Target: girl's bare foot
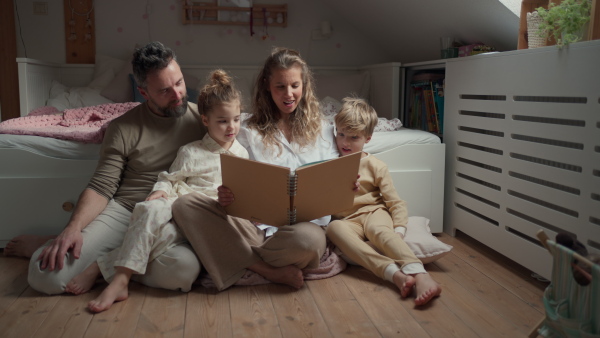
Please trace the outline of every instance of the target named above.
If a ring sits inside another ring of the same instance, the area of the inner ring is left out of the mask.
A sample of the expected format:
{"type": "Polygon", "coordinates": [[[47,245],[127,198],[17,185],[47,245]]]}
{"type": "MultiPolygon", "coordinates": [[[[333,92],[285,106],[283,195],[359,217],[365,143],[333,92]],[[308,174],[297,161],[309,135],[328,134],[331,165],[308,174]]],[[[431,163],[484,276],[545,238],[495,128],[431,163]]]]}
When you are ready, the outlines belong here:
{"type": "Polygon", "coordinates": [[[15,237],[9,241],[4,249],[4,255],[9,256],[31,258],[35,251],[49,240],[54,238],[57,236],[49,236],[27,235],[20,235],[15,237]]]}
{"type": "Polygon", "coordinates": [[[78,275],[72,278],[66,286],[65,290],[67,293],[71,293],[77,295],[85,293],[89,291],[95,283],[97,279],[100,274],[100,270],[97,263],[95,262],[78,275]]]}
{"type": "Polygon", "coordinates": [[[108,310],[115,302],[126,300],[128,297],[128,290],[129,278],[122,274],[116,274],[111,282],[101,294],[95,299],[89,302],[88,305],[89,310],[96,313],[108,310]]]}
{"type": "Polygon", "coordinates": [[[300,289],[304,284],[304,277],[301,270],[297,266],[292,265],[276,268],[262,261],[248,268],[248,269],[257,273],[261,275],[272,282],[276,283],[285,284],[295,288],[300,289]]]}
{"type": "Polygon", "coordinates": [[[442,290],[440,285],[432,279],[429,273],[421,273],[414,276],[416,281],[415,285],[416,291],[415,305],[423,305],[427,303],[432,299],[440,295],[442,290]]]}
{"type": "Polygon", "coordinates": [[[394,272],[393,278],[394,284],[400,289],[401,297],[405,298],[410,295],[416,282],[414,277],[409,275],[404,274],[401,270],[394,272]]]}

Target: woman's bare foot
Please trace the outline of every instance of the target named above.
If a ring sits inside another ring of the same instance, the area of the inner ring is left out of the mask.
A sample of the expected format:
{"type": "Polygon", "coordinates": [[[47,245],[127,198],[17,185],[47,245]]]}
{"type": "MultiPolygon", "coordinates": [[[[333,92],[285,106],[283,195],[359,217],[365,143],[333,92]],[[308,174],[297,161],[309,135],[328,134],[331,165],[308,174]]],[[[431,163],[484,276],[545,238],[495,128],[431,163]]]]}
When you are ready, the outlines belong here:
{"type": "Polygon", "coordinates": [[[293,265],[290,265],[282,267],[274,267],[262,261],[247,268],[261,275],[272,282],[276,283],[285,284],[295,288],[300,289],[304,284],[304,277],[301,270],[297,267],[293,265]]]}
{"type": "Polygon", "coordinates": [[[54,238],[57,236],[49,236],[27,235],[20,235],[15,237],[9,241],[4,249],[4,255],[9,256],[31,258],[35,251],[49,240],[54,238]]]}
{"type": "Polygon", "coordinates": [[[416,291],[415,305],[423,305],[427,303],[432,299],[440,295],[442,290],[440,285],[432,279],[429,273],[421,273],[414,276],[416,281],[415,285],[416,291]]]}
{"type": "Polygon", "coordinates": [[[99,265],[95,262],[78,275],[72,278],[66,286],[65,291],[69,293],[77,295],[85,293],[89,291],[95,283],[100,273],[99,265]]]}
{"type": "Polygon", "coordinates": [[[404,274],[401,270],[394,272],[393,278],[394,284],[400,289],[401,297],[405,298],[410,295],[412,291],[416,281],[414,277],[409,275],[404,274]]]}
{"type": "Polygon", "coordinates": [[[95,299],[89,302],[88,305],[89,310],[96,313],[108,310],[115,302],[127,300],[128,296],[128,286],[130,278],[122,274],[116,274],[111,282],[101,294],[95,299]]]}

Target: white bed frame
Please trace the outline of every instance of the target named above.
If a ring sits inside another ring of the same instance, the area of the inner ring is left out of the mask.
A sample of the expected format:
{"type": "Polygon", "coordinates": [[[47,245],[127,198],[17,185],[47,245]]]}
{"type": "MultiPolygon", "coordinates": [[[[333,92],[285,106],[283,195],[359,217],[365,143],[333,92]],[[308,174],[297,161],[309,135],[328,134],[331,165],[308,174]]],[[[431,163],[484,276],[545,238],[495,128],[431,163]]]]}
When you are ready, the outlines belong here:
{"type": "MultiPolygon", "coordinates": [[[[4,247],[12,237],[24,233],[47,234],[59,234],[72,213],[63,209],[64,204],[75,204],[80,193],[84,189],[96,166],[96,160],[62,160],[39,155],[20,149],[0,149],[2,163],[0,167],[0,204],[3,210],[0,214],[0,247],[4,247]]],[[[375,155],[387,163],[397,189],[408,205],[409,215],[429,218],[432,232],[441,232],[443,228],[444,144],[413,144],[398,147],[375,155]]],[[[92,80],[93,65],[77,65],[53,64],[19,57],[18,62],[22,116],[38,107],[45,105],[52,80],[57,80],[68,87],[84,86],[92,80]]],[[[315,67],[315,72],[325,74],[353,74],[367,70],[370,75],[371,103],[382,117],[398,117],[400,88],[400,63],[389,63],[363,67],[315,67]]],[[[223,68],[237,78],[253,79],[258,69],[254,67],[232,66],[223,68]]],[[[216,66],[182,66],[183,71],[204,78],[216,66]]]]}
{"type": "Polygon", "coordinates": [[[447,167],[445,195],[445,231],[451,233],[460,230],[525,267],[550,279],[552,258],[535,236],[541,228],[552,238],[559,232],[573,233],[591,252],[600,252],[600,40],[575,43],[559,51],[555,46],[458,59],[450,59],[446,65],[446,94],[444,139],[447,145],[447,167]]]}

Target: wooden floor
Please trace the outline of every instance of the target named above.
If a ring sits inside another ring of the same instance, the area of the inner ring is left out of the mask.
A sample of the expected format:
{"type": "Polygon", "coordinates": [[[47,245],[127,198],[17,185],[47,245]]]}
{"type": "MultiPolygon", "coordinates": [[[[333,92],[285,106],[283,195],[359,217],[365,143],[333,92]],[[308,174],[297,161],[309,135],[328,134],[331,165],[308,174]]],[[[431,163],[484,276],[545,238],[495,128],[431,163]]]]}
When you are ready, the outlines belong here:
{"type": "Polygon", "coordinates": [[[359,267],[352,266],[333,278],[309,281],[297,292],[286,286],[272,284],[247,287],[233,287],[221,293],[198,287],[187,293],[155,289],[131,283],[129,300],[114,305],[109,311],[95,315],[86,311],[86,303],[100,293],[104,285],[100,284],[88,294],[77,296],[45,296],[31,289],[27,283],[27,260],[0,256],[0,337],[7,337],[296,337],[345,337],[525,337],[544,315],[541,297],[546,284],[533,279],[530,272],[461,233],[454,238],[443,233],[439,239],[455,247],[450,254],[425,267],[443,287],[442,295],[423,308],[414,308],[412,299],[400,299],[399,292],[391,283],[381,281],[369,272],[359,267]]]}

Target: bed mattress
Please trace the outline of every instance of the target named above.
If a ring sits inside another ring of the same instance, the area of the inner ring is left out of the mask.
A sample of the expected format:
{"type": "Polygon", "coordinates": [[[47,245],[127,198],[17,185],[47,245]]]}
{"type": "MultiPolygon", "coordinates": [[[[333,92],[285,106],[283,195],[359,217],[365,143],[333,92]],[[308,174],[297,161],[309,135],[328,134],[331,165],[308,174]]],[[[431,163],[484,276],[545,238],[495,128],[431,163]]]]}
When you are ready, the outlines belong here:
{"type": "MultiPolygon", "coordinates": [[[[22,149],[38,155],[61,159],[73,159],[88,160],[99,159],[100,144],[88,144],[72,141],[35,136],[19,135],[0,134],[0,149],[22,149]]],[[[366,144],[365,151],[375,154],[406,144],[437,144],[441,143],[440,138],[433,134],[424,131],[402,128],[396,131],[375,132],[370,142],[366,144]]]]}

